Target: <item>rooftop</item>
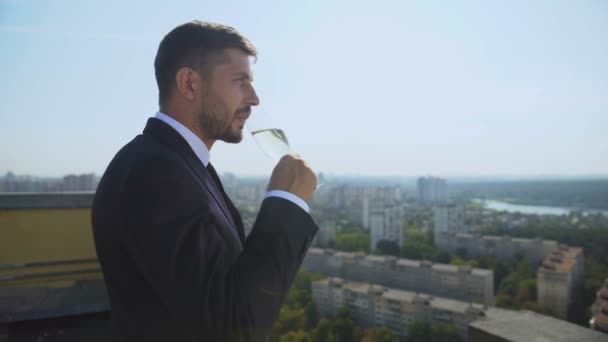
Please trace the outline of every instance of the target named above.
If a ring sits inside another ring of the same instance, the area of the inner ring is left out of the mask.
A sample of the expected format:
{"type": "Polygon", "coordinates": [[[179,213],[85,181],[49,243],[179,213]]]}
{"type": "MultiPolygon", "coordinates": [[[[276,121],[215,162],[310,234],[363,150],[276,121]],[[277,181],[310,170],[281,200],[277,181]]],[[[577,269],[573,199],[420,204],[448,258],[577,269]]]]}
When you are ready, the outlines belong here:
{"type": "Polygon", "coordinates": [[[569,273],[572,269],[575,264],[573,260],[569,259],[562,260],[557,262],[554,258],[549,261],[547,260],[542,263],[540,269],[539,267],[539,272],[544,273],[569,273]]]}
{"type": "Polygon", "coordinates": [[[491,270],[487,269],[473,268],[472,270],[472,274],[475,275],[484,276],[488,276],[492,274],[494,272],[491,270]]]}
{"type": "Polygon", "coordinates": [[[383,263],[394,262],[396,258],[391,256],[370,255],[369,255],[368,254],[365,258],[368,262],[377,263],[383,263]]]}
{"type": "Polygon", "coordinates": [[[323,249],[311,247],[312,248],[309,248],[307,253],[312,254],[321,255],[325,254],[325,250],[323,249]]]}
{"type": "Polygon", "coordinates": [[[593,342],[608,341],[608,336],[599,332],[570,323],[562,320],[528,311],[514,311],[496,308],[490,308],[486,310],[486,318],[481,318],[469,324],[470,328],[471,327],[514,342],[531,342],[535,341],[542,342],[548,341],[555,342],[565,342],[580,341],[593,342]]]}
{"type": "Polygon", "coordinates": [[[95,192],[59,192],[57,193],[0,193],[0,209],[14,209],[69,208],[91,208],[95,192]]]}
{"type": "Polygon", "coordinates": [[[432,268],[440,271],[447,272],[458,272],[459,268],[458,266],[449,264],[440,264],[434,263],[432,266],[432,268]]]}
{"type": "Polygon", "coordinates": [[[462,313],[466,313],[468,311],[472,308],[477,310],[484,311],[484,306],[480,304],[461,301],[450,299],[437,297],[433,297],[431,301],[431,305],[432,307],[446,311],[462,313]]]}
{"type": "MultiPolygon", "coordinates": [[[[387,289],[383,294],[383,298],[395,300],[400,301],[410,302],[411,303],[415,299],[417,295],[415,292],[398,290],[392,289],[387,289]]],[[[421,297],[430,300],[431,296],[423,294],[421,297]]]]}
{"type": "Polygon", "coordinates": [[[546,273],[569,273],[577,262],[577,258],[582,252],[582,248],[578,247],[569,247],[561,244],[559,250],[553,252],[544,260],[539,269],[539,272],[546,273]]]}
{"type": "Polygon", "coordinates": [[[479,239],[487,241],[500,241],[502,240],[511,241],[518,244],[526,244],[541,243],[546,246],[556,246],[558,245],[557,241],[553,240],[541,240],[538,238],[529,239],[531,238],[521,238],[511,237],[507,235],[503,236],[489,235],[483,235],[467,233],[456,233],[452,234],[457,238],[472,239],[479,239]]]}
{"type": "Polygon", "coordinates": [[[420,266],[420,262],[416,260],[406,259],[398,259],[397,261],[397,265],[402,266],[414,267],[418,267],[420,266]]]}
{"type": "Polygon", "coordinates": [[[310,248],[308,252],[309,254],[318,255],[330,255],[354,261],[359,257],[360,257],[369,263],[375,263],[395,265],[404,267],[423,268],[427,268],[442,272],[448,272],[457,273],[458,271],[469,273],[476,276],[488,276],[492,274],[492,270],[487,269],[473,268],[440,263],[434,263],[428,260],[417,260],[398,258],[392,256],[374,255],[369,254],[335,251],[330,249],[310,248]]]}
{"type": "Polygon", "coordinates": [[[536,243],[536,242],[540,243],[541,241],[533,239],[523,238],[513,238],[512,241],[515,242],[523,244],[529,244],[536,243]]]}

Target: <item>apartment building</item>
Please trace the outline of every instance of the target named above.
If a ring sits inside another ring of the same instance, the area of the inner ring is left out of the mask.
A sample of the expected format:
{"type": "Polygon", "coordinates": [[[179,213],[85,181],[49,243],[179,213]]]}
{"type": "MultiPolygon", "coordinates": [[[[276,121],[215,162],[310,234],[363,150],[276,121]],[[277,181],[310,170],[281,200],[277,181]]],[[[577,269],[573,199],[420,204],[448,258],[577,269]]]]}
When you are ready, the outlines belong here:
{"type": "Polygon", "coordinates": [[[494,305],[493,272],[492,270],[436,263],[431,262],[398,258],[390,256],[367,255],[363,253],[357,253],[341,252],[328,249],[310,248],[303,262],[303,267],[312,272],[334,277],[339,277],[352,281],[365,281],[388,287],[418,292],[423,292],[433,295],[465,301],[481,303],[488,306],[494,305]]]}

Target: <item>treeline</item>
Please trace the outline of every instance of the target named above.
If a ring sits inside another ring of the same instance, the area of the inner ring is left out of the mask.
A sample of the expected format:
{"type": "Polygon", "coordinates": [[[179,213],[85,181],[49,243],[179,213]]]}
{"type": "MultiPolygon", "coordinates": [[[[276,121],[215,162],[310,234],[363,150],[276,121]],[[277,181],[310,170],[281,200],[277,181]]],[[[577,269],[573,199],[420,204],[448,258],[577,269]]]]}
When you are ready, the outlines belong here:
{"type": "Polygon", "coordinates": [[[527,181],[520,181],[453,183],[449,183],[451,197],[469,199],[475,198],[496,199],[519,204],[542,205],[581,208],[608,209],[608,180],[531,180],[527,181]]]}
{"type": "MultiPolygon", "coordinates": [[[[502,226],[484,227],[481,233],[487,235],[507,235],[515,237],[532,238],[539,237],[545,240],[554,240],[572,246],[583,247],[585,256],[590,256],[600,261],[604,261],[608,264],[608,220],[604,219],[596,223],[588,222],[585,228],[577,228],[570,218],[564,217],[556,216],[552,218],[546,218],[542,220],[528,220],[525,226],[514,229],[502,226]]],[[[590,218],[584,218],[584,220],[590,220],[590,218]]]]}
{"type": "Polygon", "coordinates": [[[352,252],[360,252],[369,253],[370,249],[370,237],[369,233],[365,232],[359,227],[352,225],[341,229],[340,233],[336,233],[336,240],[334,244],[335,249],[343,251],[352,252]]]}

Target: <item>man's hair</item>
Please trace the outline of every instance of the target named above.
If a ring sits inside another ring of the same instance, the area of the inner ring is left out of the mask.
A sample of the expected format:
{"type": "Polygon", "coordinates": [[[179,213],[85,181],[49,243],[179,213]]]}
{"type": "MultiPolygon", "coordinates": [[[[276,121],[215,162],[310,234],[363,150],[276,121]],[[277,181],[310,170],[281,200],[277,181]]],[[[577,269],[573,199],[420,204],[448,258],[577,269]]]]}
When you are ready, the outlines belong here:
{"type": "Polygon", "coordinates": [[[257,50],[250,41],[234,28],[223,24],[195,20],[176,27],[164,37],[159,46],[154,64],[157,83],[159,91],[159,103],[162,107],[166,102],[175,82],[175,77],[178,70],[183,67],[189,67],[198,71],[203,77],[207,77],[206,73],[211,71],[212,67],[220,61],[218,57],[222,57],[220,53],[222,49],[231,48],[238,48],[250,56],[257,57],[257,50]]]}

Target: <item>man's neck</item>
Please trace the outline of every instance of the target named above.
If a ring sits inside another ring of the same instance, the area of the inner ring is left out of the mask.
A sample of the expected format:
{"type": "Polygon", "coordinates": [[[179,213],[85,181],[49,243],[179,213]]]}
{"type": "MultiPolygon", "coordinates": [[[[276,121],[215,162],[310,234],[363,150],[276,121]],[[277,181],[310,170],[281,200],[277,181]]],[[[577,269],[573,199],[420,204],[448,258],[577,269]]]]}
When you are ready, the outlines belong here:
{"type": "Polygon", "coordinates": [[[196,135],[207,147],[210,152],[216,140],[214,139],[206,138],[199,125],[195,120],[190,119],[196,116],[193,114],[184,114],[180,111],[161,107],[159,111],[169,116],[183,125],[196,135]]]}

